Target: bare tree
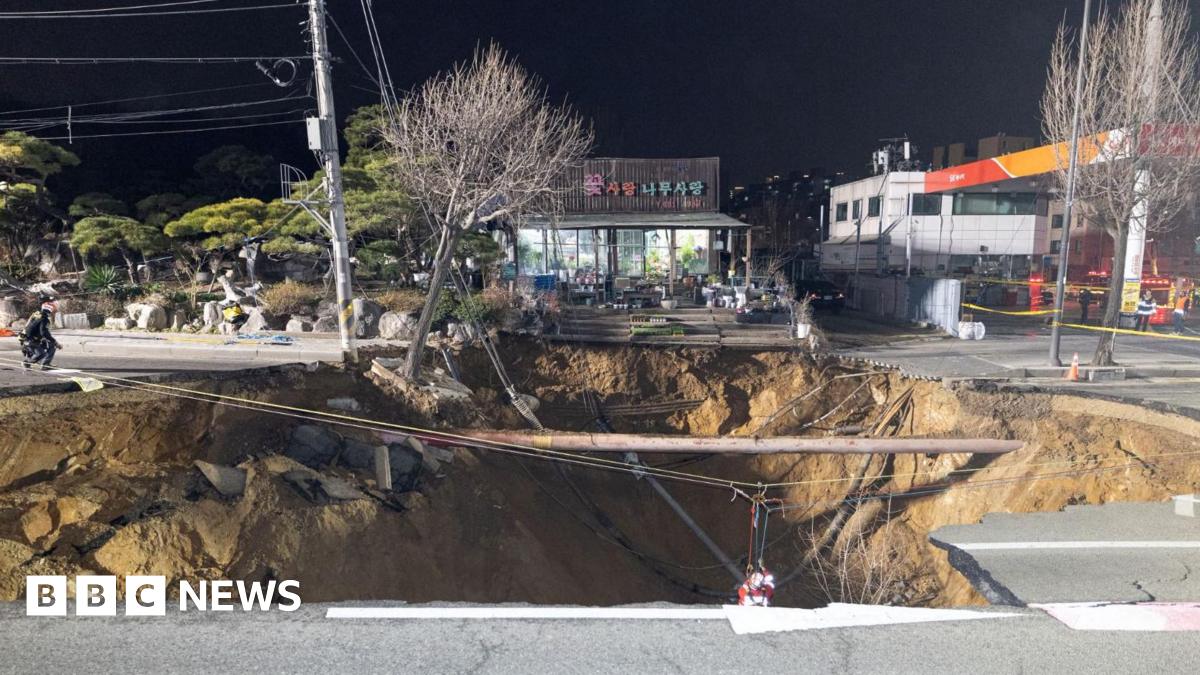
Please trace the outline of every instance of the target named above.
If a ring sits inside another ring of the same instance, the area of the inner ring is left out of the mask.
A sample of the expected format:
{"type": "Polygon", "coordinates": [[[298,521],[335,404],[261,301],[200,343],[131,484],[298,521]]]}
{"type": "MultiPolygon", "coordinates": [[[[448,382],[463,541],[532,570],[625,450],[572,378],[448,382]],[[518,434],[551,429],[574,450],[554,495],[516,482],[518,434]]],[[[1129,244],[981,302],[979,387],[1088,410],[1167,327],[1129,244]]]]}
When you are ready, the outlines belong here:
{"type": "Polygon", "coordinates": [[[582,160],[592,143],[591,129],[569,109],[549,104],[542,84],[514,62],[495,44],[476,53],[474,59],[428,81],[415,93],[399,103],[394,119],[383,131],[398,180],[435,228],[438,240],[429,292],[404,365],[407,376],[418,378],[426,338],[459,241],[465,233],[480,230],[491,222],[512,221],[521,215],[552,213],[561,207],[563,189],[555,180],[565,168],[582,160]]]}
{"type": "MultiPolygon", "coordinates": [[[[1114,14],[1103,10],[1090,26],[1088,45],[1082,55],[1066,26],[1060,29],[1051,53],[1046,87],[1041,104],[1044,136],[1057,142],[1070,138],[1075,100],[1075,74],[1082,58],[1083,84],[1079,103],[1080,125],[1079,155],[1075,193],[1087,219],[1102,225],[1115,242],[1108,304],[1103,325],[1115,329],[1121,313],[1128,240],[1131,231],[1136,235],[1170,228],[1177,213],[1187,204],[1200,176],[1200,125],[1200,87],[1196,43],[1189,30],[1188,8],[1183,0],[1130,0],[1114,14]]],[[[1091,362],[1095,365],[1112,365],[1115,332],[1104,332],[1091,362]]],[[[1070,144],[1061,141],[1056,147],[1059,170],[1055,172],[1056,182],[1065,191],[1070,144]]]]}

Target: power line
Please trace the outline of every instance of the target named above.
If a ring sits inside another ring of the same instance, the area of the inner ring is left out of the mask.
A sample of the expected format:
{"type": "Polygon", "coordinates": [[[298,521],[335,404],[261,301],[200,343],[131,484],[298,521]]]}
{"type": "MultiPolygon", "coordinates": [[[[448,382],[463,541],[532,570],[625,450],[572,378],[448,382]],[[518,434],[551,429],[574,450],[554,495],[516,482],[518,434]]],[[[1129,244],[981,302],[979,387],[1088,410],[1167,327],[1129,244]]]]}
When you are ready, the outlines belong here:
{"type": "Polygon", "coordinates": [[[0,119],[0,124],[49,124],[54,125],[70,123],[107,123],[134,120],[140,120],[150,117],[249,107],[272,104],[281,102],[312,99],[306,94],[293,95],[270,99],[203,106],[196,106],[164,110],[135,111],[64,117],[0,119]]]}
{"type": "Polygon", "coordinates": [[[312,56],[240,56],[218,57],[0,57],[0,65],[35,65],[39,64],[56,65],[97,65],[119,63],[195,64],[221,64],[265,61],[294,60],[309,60],[312,56]]]}
{"type": "Polygon", "coordinates": [[[269,82],[259,82],[259,83],[202,89],[180,92],[133,97],[90,102],[5,111],[0,111],[0,115],[6,115],[72,108],[78,108],[119,103],[123,103],[164,98],[169,98],[202,94],[272,86],[269,82]]]}
{"type": "Polygon", "coordinates": [[[7,14],[21,15],[26,14],[73,14],[100,13],[159,8],[166,7],[216,3],[221,0],[178,0],[173,2],[169,2],[129,6],[66,10],[36,10],[24,12],[8,12],[7,14]]]}
{"type": "Polygon", "coordinates": [[[303,123],[304,119],[291,120],[210,127],[198,128],[165,130],[119,133],[73,135],[67,136],[39,137],[43,140],[66,140],[86,138],[101,138],[174,134],[226,130],[278,125],[303,123]]]}
{"type": "Polygon", "coordinates": [[[9,20],[40,20],[103,19],[133,17],[150,17],[184,15],[204,14],[248,11],[283,8],[297,8],[296,4],[273,4],[239,7],[230,7],[202,9],[177,10],[161,12],[134,12],[91,14],[9,13],[0,13],[0,19],[9,20]]]}

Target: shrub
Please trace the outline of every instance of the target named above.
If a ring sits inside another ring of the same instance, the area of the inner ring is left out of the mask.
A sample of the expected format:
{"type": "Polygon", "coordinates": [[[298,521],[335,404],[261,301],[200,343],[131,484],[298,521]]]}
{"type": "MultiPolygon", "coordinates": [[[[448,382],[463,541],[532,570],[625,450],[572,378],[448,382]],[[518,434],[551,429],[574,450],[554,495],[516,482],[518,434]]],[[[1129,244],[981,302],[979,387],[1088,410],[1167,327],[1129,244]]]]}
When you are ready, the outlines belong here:
{"type": "Polygon", "coordinates": [[[93,265],[86,270],[83,281],[84,289],[89,292],[113,296],[119,296],[125,291],[125,284],[119,272],[115,267],[108,265],[93,265]]]}
{"type": "Polygon", "coordinates": [[[270,287],[260,292],[257,297],[268,309],[277,314],[313,314],[325,294],[320,286],[300,283],[289,279],[270,287]]]}
{"type": "Polygon", "coordinates": [[[373,298],[377,302],[385,308],[385,310],[400,313],[419,312],[424,305],[426,298],[425,293],[415,288],[399,288],[386,291],[373,298]]]}

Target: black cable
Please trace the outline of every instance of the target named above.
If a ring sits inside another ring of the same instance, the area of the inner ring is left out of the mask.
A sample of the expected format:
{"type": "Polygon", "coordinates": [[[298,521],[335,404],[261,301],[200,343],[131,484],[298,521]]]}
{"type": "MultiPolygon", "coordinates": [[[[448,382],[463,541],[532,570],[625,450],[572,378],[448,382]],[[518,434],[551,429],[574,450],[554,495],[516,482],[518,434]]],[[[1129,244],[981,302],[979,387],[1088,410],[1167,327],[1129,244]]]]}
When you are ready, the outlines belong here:
{"type": "Polygon", "coordinates": [[[203,94],[252,88],[259,88],[271,85],[267,81],[253,84],[237,85],[163,94],[159,94],[91,102],[5,111],[0,111],[0,116],[52,110],[63,110],[69,108],[79,108],[120,103],[203,94]]]}
{"type": "Polygon", "coordinates": [[[121,12],[94,14],[82,14],[78,13],[66,14],[38,13],[0,13],[0,20],[62,20],[85,19],[102,19],[136,17],[151,17],[204,14],[249,11],[269,9],[288,8],[295,8],[297,4],[275,4],[239,7],[231,7],[200,9],[178,10],[159,12],[148,11],[144,12],[121,12]]]}

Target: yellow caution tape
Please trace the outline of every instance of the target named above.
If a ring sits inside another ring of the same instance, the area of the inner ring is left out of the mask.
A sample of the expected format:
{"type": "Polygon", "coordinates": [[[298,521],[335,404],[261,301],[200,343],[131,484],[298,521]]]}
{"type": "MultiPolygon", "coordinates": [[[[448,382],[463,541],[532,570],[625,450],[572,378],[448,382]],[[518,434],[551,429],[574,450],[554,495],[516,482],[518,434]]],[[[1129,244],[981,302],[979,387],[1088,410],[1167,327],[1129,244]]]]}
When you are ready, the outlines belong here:
{"type": "MultiPolygon", "coordinates": [[[[964,283],[1031,286],[1035,285],[1042,286],[1056,286],[1056,281],[1035,282],[1026,280],[996,279],[988,278],[963,278],[964,283]]],[[[1065,287],[1069,290],[1077,290],[1088,289],[1094,291],[1108,291],[1110,288],[1103,286],[1088,286],[1077,284],[1067,283],[1065,287]]]]}
{"type": "Polygon", "coordinates": [[[1129,329],[1101,327],[1070,323],[1054,322],[1056,324],[1063,327],[1100,332],[1110,332],[1116,334],[1124,334],[1137,336],[1200,342],[1200,337],[1144,331],[1140,331],[1129,329]]]}
{"type": "Polygon", "coordinates": [[[969,303],[962,303],[963,307],[985,312],[1014,316],[1030,316],[1055,314],[1056,310],[1009,311],[993,309],[969,303]]]}
{"type": "Polygon", "coordinates": [[[80,389],[84,392],[90,392],[99,390],[104,388],[103,383],[93,378],[87,377],[70,377],[71,380],[80,386],[80,389]]]}

